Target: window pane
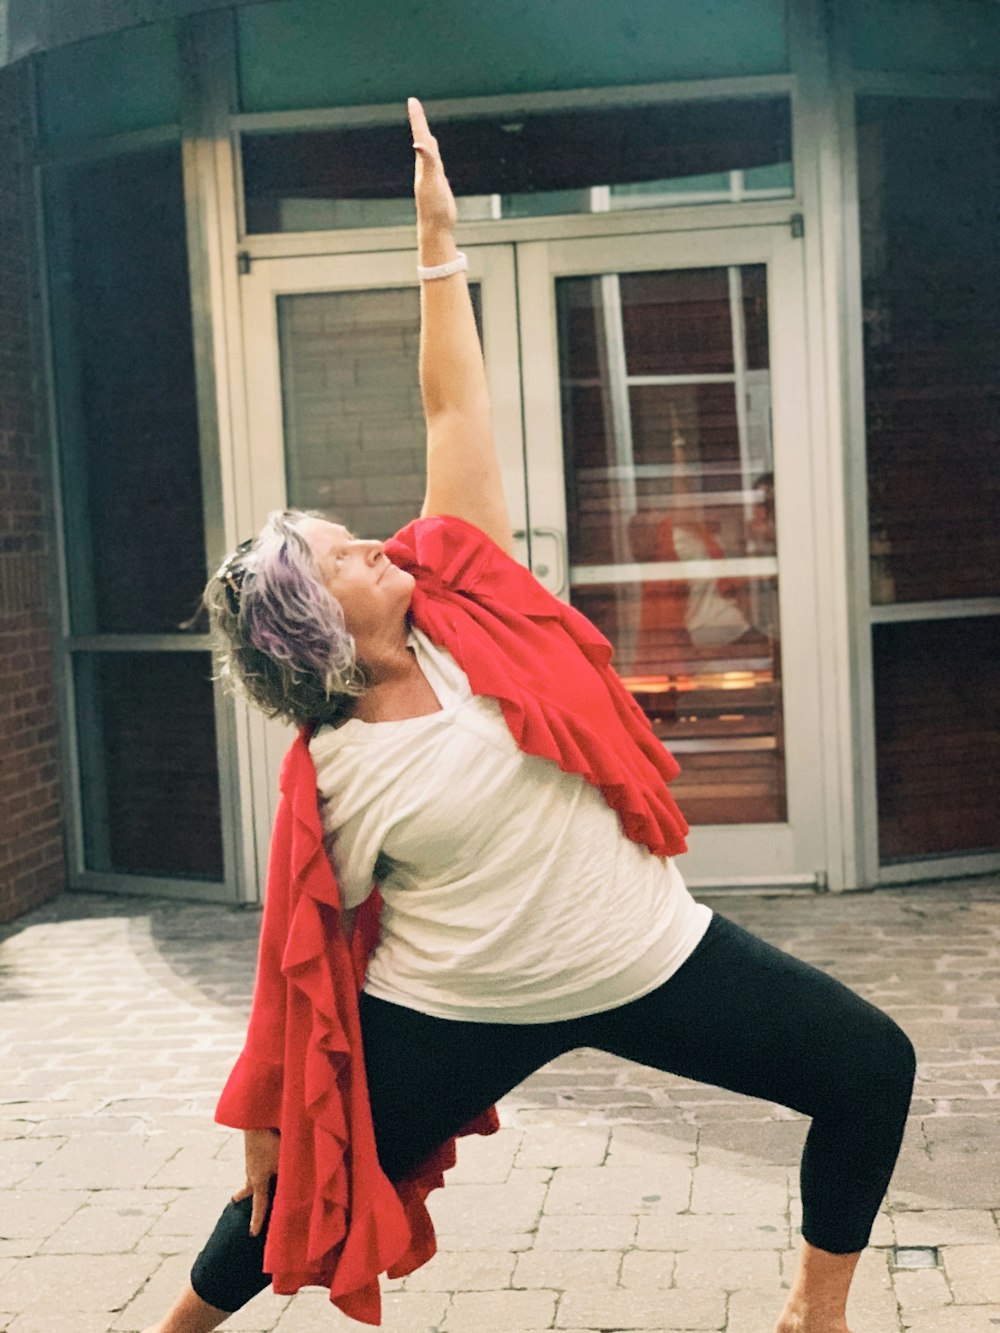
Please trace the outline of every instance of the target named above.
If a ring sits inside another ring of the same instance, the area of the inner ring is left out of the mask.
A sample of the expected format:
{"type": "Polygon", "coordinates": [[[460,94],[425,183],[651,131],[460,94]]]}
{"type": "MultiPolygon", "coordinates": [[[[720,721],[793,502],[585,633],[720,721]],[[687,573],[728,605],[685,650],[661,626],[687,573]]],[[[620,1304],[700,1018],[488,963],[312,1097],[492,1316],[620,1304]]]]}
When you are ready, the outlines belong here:
{"type": "Polygon", "coordinates": [[[883,861],[1000,848],[1000,730],[996,727],[1000,706],[1000,616],[874,625],[873,636],[880,852],[883,861]]]}
{"type": "MultiPolygon", "coordinates": [[[[790,196],[793,192],[790,106],[786,97],[496,116],[447,121],[434,125],[462,221],[641,208],[790,196]]],[[[242,152],[248,231],[271,232],[415,224],[413,154],[408,133],[396,125],[244,135],[242,152]]]]}
{"type": "Polygon", "coordinates": [[[49,183],[47,213],[52,269],[53,327],[73,633],[111,632],[170,633],[194,610],[206,576],[199,447],[184,211],[179,149],[168,146],[54,173],[49,183]]]}
{"type": "Polygon", "coordinates": [[[858,130],[861,203],[870,544],[872,602],[879,604],[1000,594],[1000,268],[1000,114],[995,103],[861,99],[858,130]]]}
{"type": "Polygon", "coordinates": [[[778,594],[767,338],[766,271],[762,265],[564,278],[556,281],[572,600],[614,644],[616,668],[684,770],[672,787],[691,823],[778,822],[786,818],[778,594]]]}
{"type": "Polygon", "coordinates": [[[74,659],[83,800],[86,867],[90,870],[222,881],[223,867],[211,657],[205,653],[80,653],[74,659]]]}
{"type": "Polygon", "coordinates": [[[777,579],[728,578],[636,582],[574,589],[572,601],[615,646],[615,667],[683,770],[670,787],[691,825],[778,822],[787,818],[778,624],[777,579]]]}
{"type": "MultiPolygon", "coordinates": [[[[415,287],[283,295],[277,299],[288,503],[295,507],[320,510],[364,537],[385,539],[420,514],[426,483],[426,430],[419,381],[420,294],[415,287]]],[[[482,341],[481,286],[474,282],[469,288],[476,320],[482,341]]]]}
{"type": "Polygon", "coordinates": [[[571,564],[600,565],[610,559],[649,560],[692,558],[666,553],[664,523],[668,517],[678,526],[708,524],[718,548],[712,558],[775,554],[766,299],[763,265],[559,279],[557,291],[566,470],[570,490],[568,513],[571,564]],[[763,364],[751,368],[746,352],[752,341],[763,364]],[[613,309],[620,303],[622,338],[619,346],[613,309]],[[742,325],[734,338],[733,314],[742,325]],[[706,380],[704,366],[716,367],[706,380]]]}

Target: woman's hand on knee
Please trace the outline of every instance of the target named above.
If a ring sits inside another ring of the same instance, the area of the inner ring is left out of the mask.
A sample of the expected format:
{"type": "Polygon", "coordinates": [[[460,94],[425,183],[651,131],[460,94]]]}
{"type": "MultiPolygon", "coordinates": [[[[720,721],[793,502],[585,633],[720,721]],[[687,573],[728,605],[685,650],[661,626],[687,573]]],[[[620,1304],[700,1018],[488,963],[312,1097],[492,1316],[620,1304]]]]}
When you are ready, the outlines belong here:
{"type": "Polygon", "coordinates": [[[277,1174],[280,1136],[277,1131],[269,1129],[244,1130],[246,1181],[243,1188],[231,1196],[232,1202],[239,1202],[248,1197],[253,1196],[252,1212],[249,1231],[252,1236],[258,1235],[263,1225],[269,1201],[270,1180],[277,1174]]]}

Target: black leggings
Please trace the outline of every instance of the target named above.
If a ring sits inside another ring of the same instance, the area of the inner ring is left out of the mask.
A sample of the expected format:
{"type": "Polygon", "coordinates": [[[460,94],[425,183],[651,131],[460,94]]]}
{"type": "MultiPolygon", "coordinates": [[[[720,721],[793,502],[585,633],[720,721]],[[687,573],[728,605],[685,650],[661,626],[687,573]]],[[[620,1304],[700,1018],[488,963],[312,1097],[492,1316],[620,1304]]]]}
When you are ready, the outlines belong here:
{"type": "MultiPolygon", "coordinates": [[[[524,1025],[464,1022],[436,1018],[362,994],[359,1008],[379,1161],[390,1179],[402,1178],[445,1140],[547,1062],[577,1047],[596,1048],[663,1071],[781,1104],[812,1118],[801,1160],[802,1234],[811,1245],[837,1254],[864,1249],[895,1164],[911,1095],[916,1062],[912,1043],[892,1019],[831,977],[773,947],[716,913],[705,936],[683,966],[660,988],[631,1003],[579,1019],[524,1025]]],[[[190,1273],[193,1288],[204,1301],[232,1313],[271,1282],[262,1268],[267,1221],[257,1237],[248,1235],[252,1198],[228,1204],[190,1273]]]]}

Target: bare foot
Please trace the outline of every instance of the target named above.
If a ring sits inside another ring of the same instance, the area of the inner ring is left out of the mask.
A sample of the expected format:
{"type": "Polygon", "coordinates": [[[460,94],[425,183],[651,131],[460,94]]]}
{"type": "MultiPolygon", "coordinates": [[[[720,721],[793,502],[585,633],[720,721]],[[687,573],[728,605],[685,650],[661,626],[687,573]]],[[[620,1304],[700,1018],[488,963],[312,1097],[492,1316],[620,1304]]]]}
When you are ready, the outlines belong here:
{"type": "Polygon", "coordinates": [[[830,1320],[829,1317],[810,1315],[805,1311],[786,1310],[782,1314],[775,1328],[775,1333],[852,1333],[845,1321],[841,1319],[830,1320]]]}

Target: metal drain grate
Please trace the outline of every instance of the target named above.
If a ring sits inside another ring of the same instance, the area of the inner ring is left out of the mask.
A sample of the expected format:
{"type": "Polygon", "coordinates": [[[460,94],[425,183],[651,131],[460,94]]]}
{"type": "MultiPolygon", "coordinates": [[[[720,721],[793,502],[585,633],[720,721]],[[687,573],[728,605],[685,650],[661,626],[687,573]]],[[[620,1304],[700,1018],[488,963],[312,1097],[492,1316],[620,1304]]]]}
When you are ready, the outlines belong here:
{"type": "Polygon", "coordinates": [[[893,1269],[927,1269],[940,1267],[940,1255],[937,1247],[905,1247],[895,1246],[891,1248],[892,1265],[893,1269]]]}

